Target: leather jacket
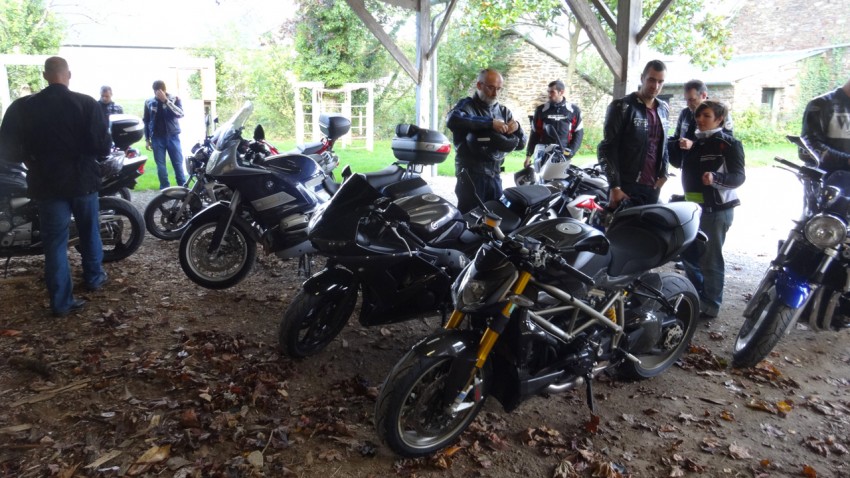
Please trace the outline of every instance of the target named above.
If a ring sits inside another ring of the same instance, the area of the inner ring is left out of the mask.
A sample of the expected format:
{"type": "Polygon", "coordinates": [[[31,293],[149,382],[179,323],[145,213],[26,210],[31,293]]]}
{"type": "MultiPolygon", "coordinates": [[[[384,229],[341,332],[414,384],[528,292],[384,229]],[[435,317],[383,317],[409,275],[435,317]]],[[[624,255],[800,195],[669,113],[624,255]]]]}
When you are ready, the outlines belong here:
{"type": "Polygon", "coordinates": [[[167,94],[167,103],[159,102],[155,97],[145,101],[143,121],[145,125],[145,139],[149,141],[154,134],[156,119],[158,115],[164,115],[166,135],[170,136],[181,133],[178,119],[184,117],[181,98],[167,94]]]}
{"type": "Polygon", "coordinates": [[[741,142],[723,130],[717,131],[708,138],[696,138],[692,148],[682,153],[681,162],[671,157],[671,165],[682,168],[682,182],[686,200],[699,203],[705,212],[714,212],[741,205],[735,189],[743,184],[745,180],[744,150],[741,142]],[[707,186],[702,183],[702,177],[705,172],[712,172],[714,176],[713,184],[707,186]]]}
{"type": "Polygon", "coordinates": [[[830,92],[813,99],[807,105],[804,113],[801,135],[821,157],[821,168],[830,172],[841,170],[850,170],[850,99],[841,87],[830,92]]]}
{"type": "MultiPolygon", "coordinates": [[[[453,135],[453,142],[456,152],[456,172],[465,169],[473,174],[484,174],[490,176],[499,174],[506,152],[493,148],[489,148],[485,151],[473,151],[467,143],[467,134],[472,133],[486,134],[492,130],[492,123],[494,119],[499,119],[507,123],[514,119],[512,114],[508,108],[498,103],[489,106],[475,96],[461,99],[447,115],[447,126],[453,135]]],[[[511,135],[519,140],[515,149],[520,151],[524,148],[526,139],[523,131],[520,127],[511,135]]]]}
{"type": "MultiPolygon", "coordinates": [[[[636,91],[622,98],[614,100],[607,109],[604,126],[604,138],[598,146],[597,157],[604,167],[611,188],[625,184],[637,183],[647,154],[648,135],[646,106],[638,97],[636,91]]],[[[658,147],[658,159],[656,165],[656,178],[667,177],[669,159],[667,143],[669,108],[666,102],[656,98],[657,104],[656,108],[661,125],[662,131],[658,147]]]]}
{"type": "Polygon", "coordinates": [[[569,151],[568,157],[574,156],[581,146],[584,132],[580,107],[562,100],[559,104],[548,101],[536,108],[532,120],[532,126],[527,149],[527,155],[533,155],[536,144],[558,144],[564,152],[569,151]],[[545,130],[544,125],[551,125],[556,137],[550,137],[545,130]]]}

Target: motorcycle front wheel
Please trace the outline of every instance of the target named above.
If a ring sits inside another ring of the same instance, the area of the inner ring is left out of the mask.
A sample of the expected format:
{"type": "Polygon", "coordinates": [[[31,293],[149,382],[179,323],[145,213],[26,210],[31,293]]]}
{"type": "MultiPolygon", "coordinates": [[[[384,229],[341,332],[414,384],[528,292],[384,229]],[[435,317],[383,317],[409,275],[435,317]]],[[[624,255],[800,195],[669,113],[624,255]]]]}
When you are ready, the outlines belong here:
{"type": "Polygon", "coordinates": [[[189,220],[199,211],[203,208],[200,200],[194,194],[186,202],[186,197],[191,193],[187,189],[180,198],[171,197],[160,194],[154,197],[145,208],[144,215],[145,222],[148,232],[155,237],[162,240],[176,240],[180,238],[189,220]]]}
{"type": "Polygon", "coordinates": [[[145,226],[142,216],[136,208],[128,201],[115,197],[100,197],[99,202],[99,212],[100,232],[103,249],[103,262],[113,262],[127,258],[139,249],[144,239],[145,226]]]}
{"type": "Polygon", "coordinates": [[[767,357],[770,352],[780,341],[792,320],[796,310],[782,303],[777,297],[775,285],[759,296],[750,299],[758,301],[750,318],[746,318],[738,334],[734,345],[732,365],[736,368],[746,368],[754,366],[767,357]]]}
{"type": "Polygon", "coordinates": [[[297,294],[283,315],[279,328],[279,350],[290,357],[301,358],[313,355],[323,350],[342,330],[353,312],[358,295],[356,286],[345,290],[339,289],[326,293],[316,295],[306,293],[303,289],[297,294]]]}
{"type": "Polygon", "coordinates": [[[249,232],[238,222],[231,223],[225,234],[217,251],[207,252],[218,223],[216,217],[211,220],[190,224],[181,237],[179,251],[180,264],[186,275],[195,283],[209,289],[225,289],[237,284],[249,274],[256,258],[256,245],[249,232]]]}
{"type": "Polygon", "coordinates": [[[484,373],[478,376],[482,388],[481,399],[475,402],[473,398],[474,393],[469,393],[457,412],[452,411],[454,397],[445,398],[445,389],[454,357],[446,356],[422,356],[409,352],[392,370],[384,383],[376,404],[375,420],[378,435],[398,455],[411,458],[429,455],[450,445],[462,434],[478,414],[486,401],[488,380],[484,373]]]}
{"type": "Polygon", "coordinates": [[[685,276],[671,272],[661,273],[662,287],[661,291],[667,302],[678,306],[674,315],[666,314],[659,304],[655,312],[662,320],[662,330],[659,341],[655,345],[650,353],[638,354],[641,363],[629,361],[624,362],[619,368],[619,372],[625,378],[637,380],[650,378],[659,375],[675,363],[687,350],[696,329],[699,312],[699,296],[692,284],[685,276]]]}

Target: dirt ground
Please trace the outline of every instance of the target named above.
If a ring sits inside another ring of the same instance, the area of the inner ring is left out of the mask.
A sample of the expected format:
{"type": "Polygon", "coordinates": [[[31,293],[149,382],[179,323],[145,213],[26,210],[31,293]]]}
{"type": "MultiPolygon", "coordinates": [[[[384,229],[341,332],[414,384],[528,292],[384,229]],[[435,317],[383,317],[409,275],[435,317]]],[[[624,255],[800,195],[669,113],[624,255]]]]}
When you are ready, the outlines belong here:
{"type": "MultiPolygon", "coordinates": [[[[78,294],[90,300],[83,312],[60,319],[49,316],[40,257],[14,258],[0,281],[0,476],[30,477],[191,476],[345,477],[424,476],[551,477],[669,477],[682,476],[739,477],[849,477],[850,394],[848,333],[817,333],[800,326],[755,370],[739,371],[728,365],[742,309],[799,207],[800,191],[790,174],[768,169],[751,172],[727,244],[727,290],[720,318],[700,324],[689,354],[665,375],[635,384],[600,376],[594,388],[599,424],[592,426],[583,391],[533,398],[508,415],[493,399],[457,447],[423,460],[401,460],[380,444],[372,425],[377,386],[404,351],[439,324],[437,318],[369,329],[352,322],[323,354],[301,362],[279,357],[275,348],[278,320],[301,284],[294,263],[262,255],[249,278],[230,290],[210,291],[195,285],[184,276],[177,259],[177,242],[162,242],[148,235],[140,251],[124,261],[105,265],[112,281],[100,292],[78,294]]],[[[134,201],[141,209],[151,194],[136,193],[134,201]]]]}

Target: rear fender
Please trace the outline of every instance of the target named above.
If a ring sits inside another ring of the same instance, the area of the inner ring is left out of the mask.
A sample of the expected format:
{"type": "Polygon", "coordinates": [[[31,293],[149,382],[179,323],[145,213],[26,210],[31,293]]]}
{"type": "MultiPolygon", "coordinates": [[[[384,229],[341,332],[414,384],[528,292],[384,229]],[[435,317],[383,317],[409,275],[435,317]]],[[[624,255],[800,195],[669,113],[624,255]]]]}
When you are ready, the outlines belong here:
{"type": "Polygon", "coordinates": [[[336,268],[327,268],[314,275],[305,281],[302,287],[303,291],[310,295],[316,295],[326,293],[335,288],[340,288],[341,290],[346,291],[355,285],[355,279],[353,273],[347,270],[334,267],[336,268]]]}

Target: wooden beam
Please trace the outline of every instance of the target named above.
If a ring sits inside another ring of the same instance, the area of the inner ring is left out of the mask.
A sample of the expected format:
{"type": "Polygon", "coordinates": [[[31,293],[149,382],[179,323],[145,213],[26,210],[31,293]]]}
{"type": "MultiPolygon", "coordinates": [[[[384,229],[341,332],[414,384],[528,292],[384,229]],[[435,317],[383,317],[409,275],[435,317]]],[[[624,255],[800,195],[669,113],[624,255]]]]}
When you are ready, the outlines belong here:
{"type": "Polygon", "coordinates": [[[602,17],[604,19],[611,29],[615,30],[617,24],[613,14],[607,5],[603,1],[599,0],[592,0],[593,5],[595,6],[602,17]]]}
{"type": "Polygon", "coordinates": [[[419,0],[380,0],[384,3],[411,10],[418,11],[419,4],[419,0]]]}
{"type": "Polygon", "coordinates": [[[669,8],[673,1],[674,0],[663,0],[638,33],[636,39],[636,43],[638,44],[642,43],[645,38],[654,27],[669,8]]]}
{"type": "Polygon", "coordinates": [[[615,82],[622,71],[623,60],[620,54],[611,42],[586,0],[565,0],[568,7],[578,19],[580,23],[587,31],[589,38],[598,51],[603,60],[615,76],[615,82]]]}
{"type": "Polygon", "coordinates": [[[640,26],[642,10],[642,0],[618,0],[616,39],[617,43],[617,50],[621,56],[621,69],[614,72],[615,79],[614,84],[614,98],[624,96],[629,89],[629,73],[631,69],[639,60],[639,51],[636,40],[638,30],[640,26]]]}
{"type": "Polygon", "coordinates": [[[427,73],[428,59],[428,52],[431,51],[431,40],[432,36],[431,29],[430,0],[420,0],[419,11],[417,12],[418,28],[417,52],[418,58],[418,80],[415,82],[419,85],[422,85],[424,80],[423,76],[427,73]]]}
{"type": "Polygon", "coordinates": [[[364,4],[363,0],[345,0],[355,13],[372,33],[382,44],[416,84],[419,84],[419,71],[411,62],[384,30],[383,28],[367,10],[364,4]]]}
{"type": "Polygon", "coordinates": [[[440,25],[436,34],[431,44],[429,51],[427,52],[426,59],[430,60],[433,55],[450,20],[454,9],[458,2],[458,0],[451,0],[448,5],[440,25]]]}

